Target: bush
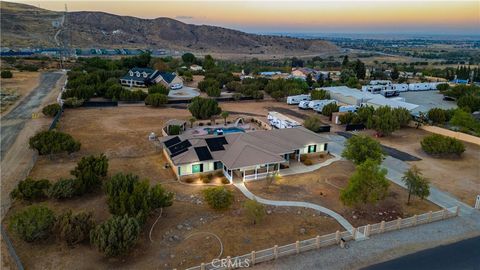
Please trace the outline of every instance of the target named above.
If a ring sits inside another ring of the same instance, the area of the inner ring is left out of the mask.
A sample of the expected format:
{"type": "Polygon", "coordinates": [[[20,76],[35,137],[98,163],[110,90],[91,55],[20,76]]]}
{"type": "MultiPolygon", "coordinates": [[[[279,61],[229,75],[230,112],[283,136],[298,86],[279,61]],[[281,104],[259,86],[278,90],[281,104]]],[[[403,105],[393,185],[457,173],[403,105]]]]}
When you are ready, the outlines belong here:
{"type": "Polygon", "coordinates": [[[91,244],[97,247],[99,251],[103,252],[107,256],[117,256],[126,254],[136,243],[140,234],[140,225],[136,218],[129,217],[125,215],[126,216],[119,216],[113,217],[101,224],[95,227],[96,228],[90,232],[90,240],[91,244]]]}
{"type": "Polygon", "coordinates": [[[173,193],[167,192],[160,184],[150,187],[147,180],[139,181],[139,177],[135,175],[118,173],[105,183],[105,191],[107,195],[107,202],[110,212],[114,215],[122,216],[125,215],[132,217],[136,217],[141,224],[145,222],[147,217],[151,211],[158,208],[171,206],[173,201],[173,193]]]}
{"type": "Polygon", "coordinates": [[[165,86],[162,84],[156,84],[149,87],[148,88],[148,93],[149,95],[154,94],[162,94],[166,96],[168,95],[170,90],[165,86]]]}
{"type": "Polygon", "coordinates": [[[305,155],[301,155],[300,158],[300,160],[302,163],[306,161],[304,160],[307,160],[307,156],[305,155]]]}
{"type": "Polygon", "coordinates": [[[124,101],[144,101],[146,98],[148,94],[141,90],[137,90],[131,91],[132,90],[123,89],[118,98],[119,100],[124,101]]]}
{"type": "Polygon", "coordinates": [[[461,109],[456,109],[453,114],[449,122],[451,126],[459,127],[461,132],[472,133],[478,136],[479,133],[480,135],[480,122],[473,117],[470,113],[466,112],[461,109]]]}
{"type": "Polygon", "coordinates": [[[8,70],[3,70],[5,71],[1,71],[0,76],[0,77],[4,79],[8,78],[12,78],[13,76],[12,72],[8,70]]]}
{"type": "Polygon", "coordinates": [[[220,97],[221,93],[221,89],[220,89],[217,87],[209,86],[211,87],[208,87],[206,91],[208,96],[213,97],[220,97]]]}
{"type": "Polygon", "coordinates": [[[71,246],[89,239],[90,232],[95,226],[92,213],[86,213],[82,212],[75,215],[73,215],[71,210],[59,216],[56,221],[54,226],[54,230],[58,236],[58,238],[67,242],[67,244],[71,246]]]}
{"type": "Polygon", "coordinates": [[[311,115],[313,116],[309,116],[304,122],[304,127],[314,132],[318,132],[322,126],[323,124],[323,123],[319,117],[315,115],[311,115]]]}
{"type": "Polygon", "coordinates": [[[331,117],[332,113],[334,112],[338,112],[339,110],[339,106],[335,103],[330,103],[326,105],[322,108],[322,114],[326,116],[331,117]]]}
{"type": "Polygon", "coordinates": [[[187,177],[189,178],[185,178],[184,181],[187,183],[193,183],[195,179],[191,177],[187,177]]]}
{"type": "Polygon", "coordinates": [[[461,155],[465,151],[465,147],[463,143],[457,139],[437,134],[433,134],[425,137],[421,142],[421,146],[423,150],[427,153],[431,155],[443,156],[448,155],[461,155]]]}
{"type": "Polygon", "coordinates": [[[433,108],[428,111],[427,116],[429,120],[436,124],[444,124],[447,120],[447,111],[440,108],[433,108]]]}
{"type": "Polygon", "coordinates": [[[223,176],[222,181],[221,179],[222,184],[229,184],[230,182],[227,178],[223,176]]]}
{"type": "Polygon", "coordinates": [[[61,132],[53,130],[47,131],[42,131],[30,138],[29,143],[30,148],[37,150],[40,155],[55,154],[63,152],[73,153],[79,150],[81,145],[78,141],[74,140],[72,136],[68,134],[61,132]]]}
{"type": "Polygon", "coordinates": [[[221,113],[221,109],[218,105],[218,101],[208,98],[196,97],[192,99],[192,101],[188,107],[188,108],[191,113],[195,118],[203,120],[206,119],[210,119],[213,115],[217,115],[221,113]]]}
{"type": "Polygon", "coordinates": [[[80,160],[75,168],[70,173],[77,178],[78,182],[78,193],[81,194],[91,191],[101,186],[103,178],[107,175],[108,167],[108,159],[103,153],[97,157],[92,155],[90,156],[84,157],[80,160]]]}
{"type": "Polygon", "coordinates": [[[46,192],[51,185],[49,180],[45,179],[39,180],[34,180],[28,177],[26,180],[20,181],[16,188],[10,193],[11,197],[16,199],[31,200],[35,200],[43,198],[47,196],[46,192]]]}
{"type": "Polygon", "coordinates": [[[266,213],[264,205],[263,205],[259,203],[255,200],[247,200],[244,204],[245,211],[248,218],[254,225],[262,221],[265,216],[266,213]]]}
{"type": "Polygon", "coordinates": [[[47,238],[51,235],[52,229],[55,221],[55,217],[53,211],[48,208],[43,206],[34,205],[28,207],[23,211],[12,216],[10,224],[10,228],[22,239],[28,242],[31,242],[47,238]]]}
{"type": "Polygon", "coordinates": [[[71,198],[79,193],[78,191],[79,187],[78,180],[76,179],[61,179],[52,185],[49,189],[47,193],[50,198],[58,199],[62,199],[71,198]]]}
{"type": "Polygon", "coordinates": [[[325,90],[322,89],[318,90],[313,90],[311,93],[311,100],[319,100],[330,99],[330,94],[325,90]]]}
{"type": "Polygon", "coordinates": [[[304,164],[308,166],[313,165],[313,161],[310,159],[305,159],[303,162],[304,164]]]}
{"type": "Polygon", "coordinates": [[[200,177],[203,183],[207,184],[211,182],[213,179],[213,174],[203,174],[205,175],[201,175],[201,177],[200,177]]]}
{"type": "Polygon", "coordinates": [[[55,116],[61,111],[61,106],[58,104],[56,103],[45,106],[42,110],[42,113],[46,116],[54,117],[55,116]]]}
{"type": "Polygon", "coordinates": [[[203,191],[204,198],[207,203],[208,203],[211,208],[218,210],[223,210],[227,209],[232,205],[234,198],[234,196],[232,192],[224,187],[211,187],[213,188],[208,188],[204,190],[203,191]]]}
{"type": "Polygon", "coordinates": [[[447,83],[442,83],[437,85],[437,90],[442,91],[448,90],[449,88],[449,84],[447,83]]]}
{"type": "Polygon", "coordinates": [[[182,130],[181,126],[177,125],[172,125],[168,126],[168,135],[178,135],[180,134],[182,130]]]}
{"type": "Polygon", "coordinates": [[[83,105],[84,101],[83,99],[79,99],[75,97],[69,97],[71,98],[66,98],[64,101],[64,106],[68,107],[69,108],[74,108],[79,107],[83,105]]]}
{"type": "Polygon", "coordinates": [[[156,94],[149,94],[145,99],[145,105],[150,105],[154,107],[159,107],[168,103],[168,99],[166,95],[158,93],[154,93],[156,94]]]}
{"type": "Polygon", "coordinates": [[[353,162],[358,165],[364,162],[368,159],[372,160],[380,164],[384,157],[384,153],[382,147],[379,142],[370,137],[363,135],[355,135],[347,140],[345,148],[342,153],[342,157],[343,157],[353,162]]]}
{"type": "Polygon", "coordinates": [[[205,92],[210,88],[215,88],[220,89],[220,83],[214,79],[210,78],[204,80],[199,82],[197,87],[201,92],[205,92]]]}

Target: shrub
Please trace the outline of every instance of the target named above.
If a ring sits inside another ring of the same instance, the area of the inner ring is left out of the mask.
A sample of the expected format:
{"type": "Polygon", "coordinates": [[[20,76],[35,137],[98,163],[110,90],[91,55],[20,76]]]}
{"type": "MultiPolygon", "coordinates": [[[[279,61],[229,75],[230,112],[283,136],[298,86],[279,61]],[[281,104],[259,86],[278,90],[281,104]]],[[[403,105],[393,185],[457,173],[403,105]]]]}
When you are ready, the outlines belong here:
{"type": "Polygon", "coordinates": [[[308,166],[313,165],[313,161],[310,159],[306,159],[306,161],[305,159],[303,163],[308,166]]]}
{"type": "Polygon", "coordinates": [[[222,184],[229,184],[230,182],[227,178],[223,176],[222,181],[221,179],[222,184]]]}
{"type": "Polygon", "coordinates": [[[203,183],[207,184],[211,182],[213,179],[213,174],[203,174],[205,175],[201,175],[201,177],[200,177],[203,183]]]}
{"type": "Polygon", "coordinates": [[[427,116],[429,120],[436,124],[444,124],[447,120],[447,111],[440,108],[433,108],[428,111],[427,116]]]}
{"type": "Polygon", "coordinates": [[[45,179],[39,180],[34,180],[28,177],[26,180],[20,181],[16,188],[10,193],[10,197],[17,199],[30,200],[34,200],[46,197],[46,193],[51,185],[49,180],[45,179]]]}
{"type": "Polygon", "coordinates": [[[313,90],[311,93],[311,99],[314,100],[319,100],[330,99],[330,94],[325,90],[321,89],[319,90],[313,90]]]}
{"type": "Polygon", "coordinates": [[[45,106],[42,110],[42,113],[46,116],[54,117],[55,116],[61,111],[61,106],[58,104],[56,103],[45,106]]]}
{"type": "Polygon", "coordinates": [[[191,177],[187,177],[189,178],[185,178],[184,181],[187,183],[193,183],[195,179],[191,177]]]}
{"type": "Polygon", "coordinates": [[[262,221],[265,216],[265,206],[259,203],[255,200],[247,200],[244,204],[244,206],[248,219],[252,221],[253,224],[256,224],[262,221]]]}
{"type": "Polygon", "coordinates": [[[162,84],[156,84],[149,87],[148,88],[148,93],[149,95],[154,94],[162,94],[166,96],[168,95],[170,90],[165,86],[162,84]]]}
{"type": "Polygon", "coordinates": [[[90,231],[94,228],[95,224],[93,220],[93,217],[92,213],[85,213],[83,212],[73,215],[71,210],[59,216],[58,217],[54,226],[54,230],[58,236],[59,239],[66,241],[68,245],[74,245],[82,242],[88,239],[90,235],[90,231]]]}
{"type": "Polygon", "coordinates": [[[466,112],[461,109],[456,109],[453,114],[453,115],[449,121],[450,125],[455,126],[460,128],[460,131],[468,133],[473,133],[474,135],[479,134],[480,134],[480,122],[473,117],[470,113],[466,112]]]}
{"type": "Polygon", "coordinates": [[[462,142],[457,139],[437,134],[433,134],[425,137],[421,142],[421,146],[423,150],[427,153],[431,155],[436,155],[441,156],[454,154],[459,156],[465,151],[465,147],[462,142]]]}
{"type": "Polygon", "coordinates": [[[76,179],[61,179],[55,183],[49,188],[47,193],[50,198],[58,199],[62,199],[71,198],[79,193],[78,191],[79,187],[78,180],[76,179]]]}
{"type": "Polygon", "coordinates": [[[210,119],[212,116],[217,115],[221,113],[221,109],[218,105],[218,101],[208,98],[196,97],[192,99],[192,101],[188,107],[188,108],[191,113],[195,118],[204,120],[205,119],[210,119]]]}
{"type": "Polygon", "coordinates": [[[13,76],[12,72],[8,70],[3,70],[5,71],[1,71],[0,76],[0,77],[4,79],[8,78],[12,78],[13,76]]]}
{"type": "Polygon", "coordinates": [[[171,206],[173,201],[173,193],[167,192],[160,184],[150,187],[147,180],[139,181],[139,177],[135,175],[118,173],[105,183],[105,191],[107,195],[107,202],[110,212],[114,215],[122,216],[125,215],[132,217],[136,217],[141,224],[145,222],[147,217],[151,211],[158,208],[171,206]]]}
{"type": "Polygon", "coordinates": [[[368,159],[372,160],[378,163],[382,161],[384,157],[384,153],[380,143],[372,138],[365,135],[355,135],[348,139],[346,143],[346,146],[342,153],[342,157],[352,161],[353,162],[358,165],[364,162],[368,159]]]}
{"type": "Polygon", "coordinates": [[[144,101],[146,98],[148,94],[141,90],[137,90],[131,91],[132,90],[123,89],[118,98],[119,100],[124,101],[144,101]]]}
{"type": "Polygon", "coordinates": [[[221,93],[221,89],[220,89],[217,87],[210,86],[212,87],[208,87],[206,91],[208,96],[213,97],[220,97],[221,93]]]}
{"type": "Polygon", "coordinates": [[[66,98],[64,101],[64,106],[68,107],[69,108],[74,108],[79,107],[83,105],[84,101],[83,99],[79,99],[76,97],[69,97],[71,98],[66,98]]]}
{"type": "Polygon", "coordinates": [[[145,105],[150,105],[154,107],[159,107],[168,103],[168,99],[166,95],[158,93],[154,93],[156,94],[149,94],[145,99],[145,105]]]}
{"type": "Polygon", "coordinates": [[[448,90],[450,87],[448,83],[442,83],[437,85],[437,90],[442,91],[448,90]]]}
{"type": "Polygon", "coordinates": [[[23,211],[12,216],[10,224],[10,227],[19,237],[28,242],[31,242],[50,237],[55,220],[54,212],[48,208],[43,206],[34,205],[28,207],[23,211]]]}
{"type": "Polygon", "coordinates": [[[304,161],[307,160],[307,156],[303,155],[300,156],[300,161],[302,162],[306,162],[304,161]]]}
{"type": "Polygon", "coordinates": [[[208,188],[204,190],[203,191],[204,198],[205,200],[213,209],[220,210],[228,209],[232,204],[234,199],[234,196],[232,192],[224,187],[211,187],[213,188],[208,188]]]}
{"type": "Polygon", "coordinates": [[[315,115],[311,115],[313,116],[309,116],[304,122],[304,127],[314,132],[318,132],[322,126],[323,124],[323,123],[319,117],[315,115]]]}
{"type": "Polygon", "coordinates": [[[220,83],[214,79],[209,78],[199,82],[197,88],[202,92],[206,92],[208,88],[220,88],[220,83]]]}
{"type": "Polygon", "coordinates": [[[326,105],[322,108],[322,114],[329,117],[331,116],[333,112],[338,112],[339,110],[339,106],[335,103],[330,103],[326,105]]]}
{"type": "Polygon", "coordinates": [[[126,216],[116,216],[111,218],[105,222],[95,227],[96,228],[90,232],[90,241],[92,245],[96,246],[98,250],[102,252],[107,256],[117,256],[126,254],[137,242],[140,232],[140,225],[136,218],[129,217],[125,215],[126,216]]]}
{"type": "Polygon", "coordinates": [[[74,140],[72,136],[68,134],[61,132],[53,130],[47,131],[42,131],[30,138],[29,143],[30,148],[37,150],[40,155],[55,154],[63,152],[73,153],[79,150],[81,145],[78,141],[74,140]]]}
{"type": "Polygon", "coordinates": [[[182,130],[181,126],[177,125],[171,125],[169,126],[168,127],[168,134],[171,135],[178,135],[180,134],[182,130]]]}
{"type": "Polygon", "coordinates": [[[102,180],[107,174],[108,168],[108,159],[103,153],[97,157],[92,155],[90,156],[84,157],[80,160],[75,168],[70,173],[77,178],[78,182],[78,193],[81,194],[91,191],[100,186],[101,186],[102,180]]]}

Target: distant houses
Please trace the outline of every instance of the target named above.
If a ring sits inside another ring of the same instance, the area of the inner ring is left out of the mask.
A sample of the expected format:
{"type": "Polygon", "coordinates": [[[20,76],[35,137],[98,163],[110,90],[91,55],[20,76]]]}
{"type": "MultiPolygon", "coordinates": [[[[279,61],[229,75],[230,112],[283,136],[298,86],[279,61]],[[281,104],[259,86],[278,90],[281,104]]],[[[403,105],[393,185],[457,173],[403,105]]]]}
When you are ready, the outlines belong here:
{"type": "Polygon", "coordinates": [[[149,87],[147,86],[160,83],[173,90],[179,89],[183,87],[183,82],[182,78],[173,72],[162,72],[148,68],[131,68],[127,74],[120,79],[120,83],[125,86],[132,87],[149,87]]]}
{"type": "Polygon", "coordinates": [[[312,79],[316,81],[320,79],[320,78],[325,79],[329,77],[329,72],[327,71],[320,71],[310,68],[306,67],[302,67],[300,68],[293,68],[291,72],[291,77],[298,79],[306,80],[309,75],[310,75],[312,79]]]}

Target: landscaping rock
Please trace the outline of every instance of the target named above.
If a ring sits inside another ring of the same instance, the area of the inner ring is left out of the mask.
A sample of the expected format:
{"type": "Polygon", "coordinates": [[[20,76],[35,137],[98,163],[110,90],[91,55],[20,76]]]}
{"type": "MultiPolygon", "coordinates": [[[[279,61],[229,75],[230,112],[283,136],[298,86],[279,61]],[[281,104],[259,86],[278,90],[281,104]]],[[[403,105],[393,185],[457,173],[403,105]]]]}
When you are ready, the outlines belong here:
{"type": "Polygon", "coordinates": [[[180,225],[177,225],[177,229],[179,230],[183,229],[183,225],[182,224],[178,224],[180,225]]]}
{"type": "Polygon", "coordinates": [[[355,215],[352,216],[353,219],[357,219],[358,217],[355,215]]]}
{"type": "Polygon", "coordinates": [[[299,229],[300,234],[304,235],[306,233],[306,229],[304,228],[300,228],[300,231],[299,229]]]}
{"type": "Polygon", "coordinates": [[[267,214],[270,215],[272,212],[272,210],[267,210],[267,214]]]}

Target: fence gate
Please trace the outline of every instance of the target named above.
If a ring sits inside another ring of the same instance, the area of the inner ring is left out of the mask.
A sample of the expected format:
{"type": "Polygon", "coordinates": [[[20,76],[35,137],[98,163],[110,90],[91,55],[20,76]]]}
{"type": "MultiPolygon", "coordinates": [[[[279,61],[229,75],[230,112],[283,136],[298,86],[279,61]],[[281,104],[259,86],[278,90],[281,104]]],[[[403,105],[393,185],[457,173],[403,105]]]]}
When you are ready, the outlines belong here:
{"type": "Polygon", "coordinates": [[[475,208],[476,209],[480,209],[480,195],[477,195],[476,199],[475,208]]]}

